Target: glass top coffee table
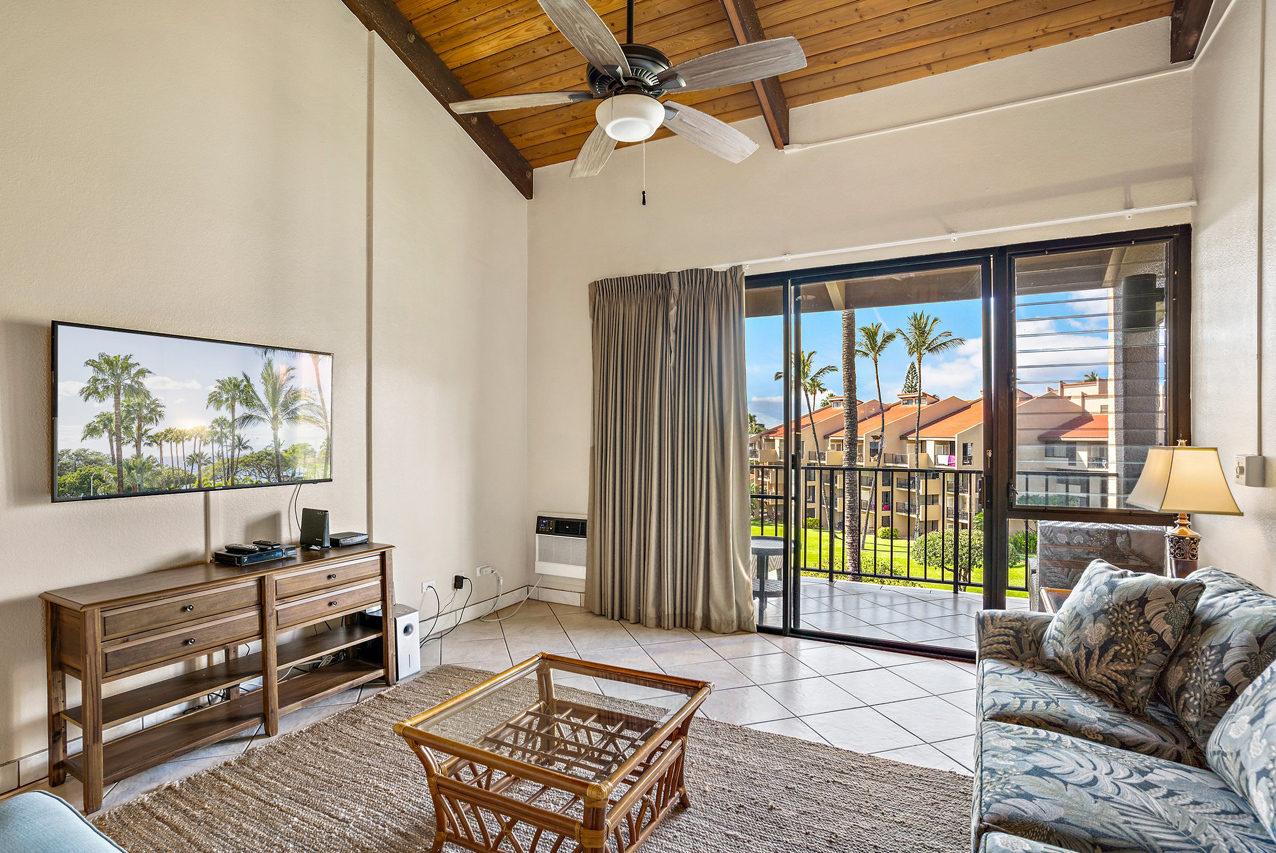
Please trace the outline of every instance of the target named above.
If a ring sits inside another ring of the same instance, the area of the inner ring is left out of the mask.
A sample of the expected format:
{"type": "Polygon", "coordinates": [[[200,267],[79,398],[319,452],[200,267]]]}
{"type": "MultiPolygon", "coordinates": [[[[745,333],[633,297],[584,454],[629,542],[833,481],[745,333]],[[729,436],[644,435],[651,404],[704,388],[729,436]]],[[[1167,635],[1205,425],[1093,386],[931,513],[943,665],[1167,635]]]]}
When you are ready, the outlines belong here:
{"type": "Polygon", "coordinates": [[[713,689],[711,684],[542,653],[435,707],[394,726],[424,764],[437,821],[433,851],[439,853],[447,840],[474,851],[625,853],[635,850],[663,818],[677,806],[690,807],[684,780],[684,761],[690,724],[696,710],[713,689]]]}

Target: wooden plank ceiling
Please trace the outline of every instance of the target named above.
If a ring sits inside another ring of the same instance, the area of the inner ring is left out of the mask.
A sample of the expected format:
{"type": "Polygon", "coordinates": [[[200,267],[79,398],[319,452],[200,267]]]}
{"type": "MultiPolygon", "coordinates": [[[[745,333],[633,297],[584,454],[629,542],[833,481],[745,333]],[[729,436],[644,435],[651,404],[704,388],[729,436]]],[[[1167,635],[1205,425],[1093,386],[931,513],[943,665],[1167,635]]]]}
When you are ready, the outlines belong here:
{"type": "MultiPolygon", "coordinates": [[[[779,78],[789,108],[865,91],[1006,57],[1170,15],[1174,0],[929,0],[754,0],[765,37],[795,36],[808,56],[808,67],[779,78]]],[[[533,0],[394,0],[398,8],[473,97],[584,88],[585,62],[562,37],[533,0]]],[[[737,44],[721,0],[638,0],[635,9],[635,41],[661,49],[676,63],[737,44]]],[[[564,106],[491,113],[503,132],[534,168],[573,159],[595,124],[592,101],[564,106]]],[[[760,114],[759,99],[752,84],[675,96],[676,100],[731,122],[760,114]]],[[[623,43],[626,5],[622,0],[591,0],[591,4],[623,43]]]]}

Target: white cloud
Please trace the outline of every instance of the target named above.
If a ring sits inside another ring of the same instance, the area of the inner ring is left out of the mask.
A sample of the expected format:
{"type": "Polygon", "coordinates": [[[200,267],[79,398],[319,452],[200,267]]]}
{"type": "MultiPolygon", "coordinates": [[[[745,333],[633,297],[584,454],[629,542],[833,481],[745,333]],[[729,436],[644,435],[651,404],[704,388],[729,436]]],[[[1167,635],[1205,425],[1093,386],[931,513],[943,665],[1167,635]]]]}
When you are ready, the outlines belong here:
{"type": "Polygon", "coordinates": [[[184,389],[197,390],[201,388],[200,383],[196,380],[190,380],[182,381],[159,375],[152,375],[144,378],[144,383],[148,389],[152,391],[163,390],[180,390],[184,389]]]}
{"type": "Polygon", "coordinates": [[[983,346],[981,336],[968,339],[951,352],[922,361],[922,384],[925,391],[941,398],[955,396],[965,399],[973,399],[979,396],[983,385],[983,346]]]}
{"type": "Polygon", "coordinates": [[[71,397],[78,396],[79,392],[87,383],[69,380],[58,382],[58,397],[71,397]]]}

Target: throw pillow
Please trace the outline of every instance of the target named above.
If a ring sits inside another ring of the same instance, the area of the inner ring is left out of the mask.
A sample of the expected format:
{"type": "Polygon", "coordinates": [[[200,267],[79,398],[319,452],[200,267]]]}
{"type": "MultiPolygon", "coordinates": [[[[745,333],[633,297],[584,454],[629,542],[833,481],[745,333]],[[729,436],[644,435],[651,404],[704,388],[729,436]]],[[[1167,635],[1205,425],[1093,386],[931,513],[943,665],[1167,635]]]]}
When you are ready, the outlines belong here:
{"type": "Polygon", "coordinates": [[[1072,678],[1132,713],[1143,714],[1154,692],[1159,675],[1185,633],[1194,608],[1204,589],[1203,582],[1127,571],[1097,559],[1089,565],[1047,629],[1043,641],[1043,653],[1072,678]]]}
{"type": "Polygon", "coordinates": [[[1208,567],[1192,573],[1189,579],[1203,581],[1205,587],[1183,639],[1172,654],[1161,676],[1160,691],[1175,714],[1199,745],[1204,748],[1219,720],[1246,687],[1276,659],[1276,598],[1247,581],[1218,568],[1208,567]]]}
{"type": "Polygon", "coordinates": [[[1208,766],[1236,792],[1246,798],[1269,833],[1276,839],[1276,667],[1269,667],[1249,685],[1221,718],[1208,741],[1206,756],[1208,766]]]}

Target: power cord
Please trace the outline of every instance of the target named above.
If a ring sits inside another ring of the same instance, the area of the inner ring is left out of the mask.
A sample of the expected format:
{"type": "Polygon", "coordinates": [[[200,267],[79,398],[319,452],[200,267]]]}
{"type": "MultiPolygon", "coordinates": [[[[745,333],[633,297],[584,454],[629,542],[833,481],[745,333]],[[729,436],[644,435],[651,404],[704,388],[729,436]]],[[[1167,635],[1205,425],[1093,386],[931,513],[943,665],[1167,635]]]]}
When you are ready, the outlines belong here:
{"type": "Polygon", "coordinates": [[[299,494],[303,483],[299,482],[293,492],[289,504],[288,523],[289,521],[289,541],[292,541],[292,526],[295,519],[299,539],[301,523],[298,505],[299,494]]]}
{"type": "Polygon", "coordinates": [[[456,623],[437,637],[440,641],[454,631],[462,623],[462,619],[465,610],[468,606],[472,597],[474,586],[473,582],[467,577],[462,576],[464,582],[468,584],[468,590],[465,602],[461,606],[456,623]]]}
{"type": "MultiPolygon", "coordinates": [[[[434,586],[429,586],[429,591],[433,593],[436,600],[436,612],[433,617],[432,623],[430,629],[421,633],[421,637],[419,645],[423,648],[426,644],[430,636],[437,626],[439,618],[441,617],[444,607],[437,590],[434,586]]],[[[422,603],[424,603],[425,596],[423,593],[422,598],[422,603]]]]}
{"type": "Polygon", "coordinates": [[[516,606],[512,612],[502,617],[490,618],[497,610],[503,590],[503,576],[499,570],[493,569],[498,578],[498,591],[491,610],[477,621],[496,623],[505,621],[515,616],[531,598],[531,594],[538,588],[544,576],[538,576],[536,582],[528,592],[527,596],[516,606]]]}

